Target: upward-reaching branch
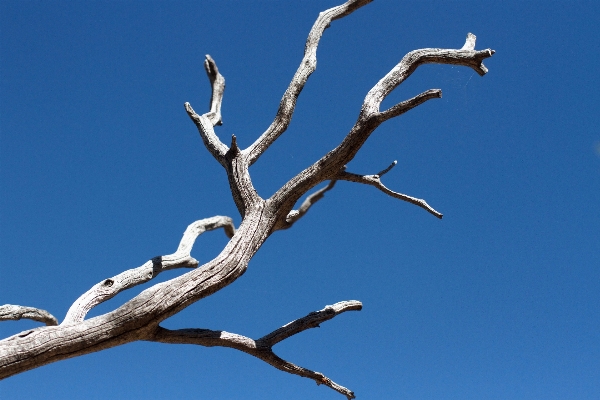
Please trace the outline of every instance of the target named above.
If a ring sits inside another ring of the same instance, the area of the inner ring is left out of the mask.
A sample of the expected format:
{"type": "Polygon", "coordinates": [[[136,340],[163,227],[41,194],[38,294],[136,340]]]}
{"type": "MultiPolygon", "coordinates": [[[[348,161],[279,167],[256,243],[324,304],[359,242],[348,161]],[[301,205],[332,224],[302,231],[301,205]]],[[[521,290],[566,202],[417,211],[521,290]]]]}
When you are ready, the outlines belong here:
{"type": "Polygon", "coordinates": [[[288,127],[295,109],[297,99],[309,77],[316,68],[317,60],[316,55],[318,44],[325,29],[329,27],[331,22],[346,16],[350,14],[357,9],[369,3],[374,0],[350,0],[339,6],[327,10],[320,13],[311,30],[308,36],[305,47],[304,56],[295,74],[281,100],[275,119],[269,127],[248,149],[248,161],[251,166],[260,156],[288,127]]]}
{"type": "MultiPolygon", "coordinates": [[[[197,221],[188,227],[176,252],[170,255],[155,258],[138,268],[127,271],[99,283],[79,298],[70,309],[63,324],[32,329],[0,341],[0,379],[50,363],[139,340],[226,346],[247,352],[284,371],[313,379],[351,398],[355,395],[348,389],[336,384],[322,374],[295,365],[276,356],[271,349],[278,342],[347,311],[361,309],[361,304],[355,301],[338,303],[294,321],[257,340],[221,331],[191,329],[170,331],[160,327],[160,323],[194,303],[224,288],[244,274],[252,257],[273,232],[290,227],[340,179],[370,185],[396,198],[415,204],[441,219],[442,215],[423,200],[392,191],[383,185],[381,179],[396,163],[374,175],[357,175],[345,171],[345,165],[350,162],[374,130],[382,123],[434,98],[442,97],[440,89],[432,89],[380,112],[381,102],[420,65],[427,63],[455,64],[469,66],[482,75],[488,71],[481,61],[493,55],[493,50],[475,51],[475,35],[469,34],[464,47],[458,50],[438,49],[423,49],[410,52],[366,94],[356,123],[338,146],[292,179],[267,200],[260,197],[252,184],[248,168],[288,127],[299,95],[309,76],[316,69],[316,50],[323,32],[333,20],[347,15],[372,0],[350,0],[320,14],[311,30],[306,43],[304,57],[281,101],[276,117],[270,127],[246,150],[239,149],[234,135],[229,148],[215,135],[214,126],[222,123],[221,110],[225,81],[212,58],[208,55],[204,64],[212,89],[209,112],[197,115],[189,103],[185,104],[186,111],[198,128],[205,146],[226,170],[232,194],[243,220],[236,231],[230,218],[218,217],[197,221]],[[122,291],[149,280],[165,269],[197,266],[198,262],[189,254],[196,238],[200,233],[223,226],[231,239],[217,256],[202,266],[170,280],[152,286],[111,312],[85,320],[86,313],[93,307],[122,291]],[[325,180],[330,180],[329,185],[308,196],[298,210],[292,210],[297,201],[311,189],[325,180]]],[[[8,305],[0,307],[0,320],[29,318],[56,325],[56,319],[43,310],[8,305]]]]}
{"type": "Polygon", "coordinates": [[[381,102],[397,87],[413,73],[419,65],[428,63],[453,64],[471,67],[481,75],[485,74],[487,70],[482,61],[494,54],[494,50],[488,49],[480,51],[474,51],[475,35],[469,33],[464,46],[461,50],[447,49],[423,49],[410,52],[387,74],[369,91],[365,98],[357,121],[340,144],[316,162],[291,179],[269,199],[275,204],[281,205],[282,212],[279,218],[285,218],[284,212],[288,212],[298,199],[316,185],[326,180],[335,179],[336,175],[352,160],[371,134],[379,125],[390,118],[398,116],[430,99],[441,97],[441,90],[437,89],[429,90],[408,100],[399,103],[380,113],[381,102]]]}
{"type": "Polygon", "coordinates": [[[220,73],[215,62],[209,54],[205,55],[204,67],[211,84],[211,90],[210,108],[208,112],[202,115],[198,115],[187,101],[184,106],[189,116],[196,125],[203,141],[206,147],[213,156],[224,166],[226,166],[225,159],[225,155],[229,149],[216,135],[214,131],[214,126],[222,124],[221,107],[225,86],[225,79],[220,73]]]}

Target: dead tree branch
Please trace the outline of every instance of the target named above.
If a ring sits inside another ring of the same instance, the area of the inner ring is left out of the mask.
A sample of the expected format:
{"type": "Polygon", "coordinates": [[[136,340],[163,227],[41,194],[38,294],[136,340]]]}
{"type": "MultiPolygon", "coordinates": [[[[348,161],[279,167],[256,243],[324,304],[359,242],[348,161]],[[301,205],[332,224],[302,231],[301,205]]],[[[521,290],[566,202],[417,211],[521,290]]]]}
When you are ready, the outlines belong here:
{"type": "Polygon", "coordinates": [[[0,306],[0,321],[11,320],[29,319],[44,323],[48,326],[58,325],[58,320],[48,312],[44,310],[31,307],[27,307],[23,306],[6,304],[7,305],[0,306]]]}
{"type": "Polygon", "coordinates": [[[223,227],[228,237],[233,237],[235,228],[230,217],[216,216],[211,218],[203,219],[190,224],[184,233],[176,252],[169,255],[156,257],[137,268],[128,270],[111,278],[106,279],[95,285],[73,303],[61,325],[81,322],[92,308],[112,298],[121,292],[154,279],[162,271],[179,268],[194,268],[198,266],[198,261],[191,257],[190,253],[197,237],[206,231],[212,230],[223,227]]]}
{"type": "Polygon", "coordinates": [[[321,373],[301,367],[282,359],[273,352],[272,347],[276,344],[296,334],[308,329],[318,327],[322,323],[344,312],[362,309],[362,304],[357,301],[343,301],[327,307],[319,311],[313,312],[302,318],[293,321],[257,340],[237,334],[224,331],[201,329],[188,329],[170,330],[159,326],[146,340],[172,344],[194,344],[209,347],[218,346],[232,348],[254,356],[282,371],[312,379],[318,384],[323,384],[335,390],[344,395],[349,399],[355,398],[354,393],[348,389],[334,382],[321,373]]]}
{"type": "Polygon", "coordinates": [[[344,171],[339,172],[336,176],[337,179],[360,183],[370,185],[393,197],[410,203],[418,206],[424,209],[438,218],[442,219],[443,215],[434,209],[424,200],[393,191],[386,187],[381,181],[381,176],[390,171],[397,163],[395,160],[389,167],[375,175],[360,175],[344,171]]]}
{"type": "Polygon", "coordinates": [[[316,191],[307,197],[301,205],[298,210],[293,210],[289,212],[285,220],[287,224],[279,229],[287,229],[291,228],[294,223],[306,214],[311,207],[318,201],[322,199],[327,191],[331,190],[334,186],[337,180],[332,180],[327,186],[323,188],[316,191]]]}
{"type": "Polygon", "coordinates": [[[359,8],[371,2],[373,0],[350,0],[343,4],[320,13],[309,34],[305,45],[304,56],[281,101],[275,119],[266,131],[247,149],[249,165],[252,165],[269,146],[286,130],[290,123],[293,115],[298,97],[311,74],[315,71],[317,63],[316,53],[321,38],[325,29],[329,27],[332,21],[342,18],[350,14],[359,8]]]}
{"type": "MultiPolygon", "coordinates": [[[[62,325],[41,327],[23,332],[0,341],[0,379],[57,361],[94,352],[139,340],[231,347],[248,353],[284,371],[309,378],[326,385],[350,398],[355,394],[321,374],[295,365],[278,357],[271,349],[277,343],[346,311],[361,309],[361,304],[356,301],[338,303],[294,321],[257,340],[221,331],[191,329],[171,331],[161,327],[160,323],[194,303],[224,288],[244,274],[250,260],[273,232],[290,227],[332,188],[338,179],[371,185],[391,196],[414,204],[441,218],[441,214],[429,206],[425,201],[390,190],[381,181],[381,176],[390,171],[394,164],[375,175],[359,175],[344,171],[346,166],[380,124],[432,99],[441,97],[440,89],[431,89],[380,112],[380,103],[421,65],[429,63],[462,65],[472,68],[481,75],[487,72],[482,60],[494,55],[493,49],[475,51],[475,36],[468,33],[465,45],[459,50],[429,48],[410,52],[367,93],[355,123],[339,145],[291,179],[267,199],[261,198],[253,185],[248,169],[289,126],[300,93],[316,66],[316,51],[323,32],[334,21],[350,14],[372,0],[349,0],[343,4],[320,13],[308,36],[302,61],[283,96],[274,120],[264,133],[248,148],[240,150],[233,135],[229,148],[216,136],[214,128],[222,123],[221,108],[226,83],[213,59],[207,55],[204,65],[212,89],[209,110],[198,116],[189,103],[185,103],[185,109],[197,128],[207,150],[224,167],[234,201],[243,219],[236,230],[230,218],[220,216],[197,221],[187,228],[176,252],[166,256],[156,257],[137,268],[129,270],[96,284],[72,304],[62,325]],[[184,267],[193,269],[166,282],[155,284],[111,312],[93,318],[85,319],[89,310],[124,290],[151,280],[163,270],[184,267]],[[218,256],[198,268],[198,261],[189,255],[196,239],[202,232],[223,227],[230,240],[218,256]],[[293,209],[296,203],[318,185],[329,180],[328,185],[308,196],[297,211],[293,209]]],[[[43,310],[7,305],[0,308],[0,320],[30,318],[52,325],[57,325],[56,319],[43,310]]]]}

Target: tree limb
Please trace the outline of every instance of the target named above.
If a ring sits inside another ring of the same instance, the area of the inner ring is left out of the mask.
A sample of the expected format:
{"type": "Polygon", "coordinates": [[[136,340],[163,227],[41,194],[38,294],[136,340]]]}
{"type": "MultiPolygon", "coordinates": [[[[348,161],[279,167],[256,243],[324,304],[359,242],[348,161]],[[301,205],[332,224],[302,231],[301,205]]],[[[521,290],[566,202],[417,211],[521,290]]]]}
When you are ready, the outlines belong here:
{"type": "Polygon", "coordinates": [[[397,163],[395,160],[389,167],[375,175],[360,175],[344,171],[340,171],[336,177],[336,179],[343,180],[365,184],[373,186],[385,193],[393,197],[416,205],[424,209],[438,218],[442,219],[443,215],[434,209],[424,200],[393,191],[386,187],[381,181],[381,176],[390,171],[397,163]]]}
{"type": "MultiPolygon", "coordinates": [[[[441,91],[437,89],[428,90],[406,101],[399,103],[385,111],[380,112],[380,104],[390,93],[413,73],[419,65],[430,63],[451,64],[467,66],[472,68],[482,75],[487,72],[487,68],[483,65],[482,60],[493,55],[495,50],[488,49],[481,51],[474,51],[475,35],[469,33],[464,46],[461,50],[445,49],[423,49],[410,52],[368,92],[365,98],[357,121],[340,144],[316,162],[292,178],[269,199],[273,204],[280,205],[283,211],[290,210],[300,197],[322,181],[333,179],[352,160],[371,134],[380,124],[413,108],[430,99],[441,97],[441,91]]],[[[441,214],[431,211],[424,201],[391,191],[382,185],[376,184],[384,191],[388,190],[389,194],[421,206],[440,218],[441,214]]]]}
{"type": "Polygon", "coordinates": [[[209,151],[218,162],[225,166],[224,159],[225,155],[229,149],[216,135],[213,127],[217,125],[222,125],[221,107],[225,86],[225,79],[220,73],[214,60],[207,54],[204,62],[204,66],[212,88],[210,104],[210,110],[201,116],[196,113],[188,101],[184,105],[187,113],[197,127],[204,144],[209,151]]]}
{"type": "Polygon", "coordinates": [[[365,98],[362,111],[366,114],[371,115],[375,115],[379,114],[379,107],[381,103],[392,91],[409,77],[420,65],[432,63],[460,65],[469,67],[475,70],[481,77],[489,71],[483,64],[483,60],[492,56],[496,51],[489,49],[478,51],[474,50],[476,40],[476,36],[468,32],[465,44],[460,50],[432,48],[428,48],[411,51],[403,57],[401,61],[370,90],[365,98]]]}
{"type": "MultiPolygon", "coordinates": [[[[299,95],[309,76],[316,69],[316,50],[323,32],[333,20],[346,16],[372,0],[349,0],[343,4],[320,13],[306,41],[304,57],[281,101],[276,117],[270,127],[246,150],[239,149],[234,135],[229,148],[215,134],[213,127],[222,123],[221,110],[225,81],[211,57],[207,56],[204,65],[212,87],[210,111],[198,116],[189,103],[185,103],[186,111],[197,127],[205,146],[226,170],[232,194],[242,218],[238,230],[234,229],[231,219],[222,216],[198,221],[188,227],[176,252],[167,256],[157,257],[138,267],[98,283],[75,302],[61,325],[41,327],[23,332],[0,341],[0,379],[57,361],[98,351],[138,340],[231,347],[251,354],[283,371],[310,378],[352,398],[354,394],[321,374],[295,365],[278,357],[271,349],[275,344],[346,311],[361,309],[360,302],[341,302],[294,321],[257,340],[220,331],[193,329],[170,331],[158,326],[161,322],[196,302],[224,288],[244,274],[252,257],[273,232],[291,225],[301,217],[340,179],[371,185],[392,196],[419,206],[438,217],[443,217],[423,200],[392,191],[382,184],[381,179],[396,163],[375,175],[357,175],[345,171],[345,167],[354,157],[374,130],[383,122],[441,95],[441,90],[432,89],[397,104],[384,111],[380,111],[381,102],[422,64],[431,63],[467,65],[482,75],[488,71],[481,61],[495,54],[493,50],[475,51],[475,35],[469,34],[462,50],[423,49],[410,52],[367,93],[356,122],[340,144],[316,162],[295,176],[267,200],[260,197],[253,185],[247,168],[288,128],[299,95]],[[155,284],[111,312],[86,320],[85,316],[90,309],[122,291],[152,279],[163,270],[184,267],[196,267],[199,263],[189,254],[199,234],[222,226],[231,239],[217,256],[202,266],[165,282],[155,284]],[[294,205],[315,186],[327,180],[331,181],[328,186],[307,197],[298,210],[293,210],[294,205]]],[[[44,314],[42,310],[23,308],[15,310],[8,304],[0,308],[0,319],[33,318],[44,314]]],[[[56,319],[50,316],[41,322],[56,324],[56,319]]]]}
{"type": "Polygon", "coordinates": [[[209,347],[218,346],[232,348],[254,356],[285,372],[312,379],[318,384],[323,384],[335,390],[344,395],[349,399],[355,398],[354,393],[348,389],[334,382],[322,374],[299,366],[282,359],[273,352],[272,347],[276,344],[296,334],[308,329],[318,327],[322,323],[344,312],[362,309],[362,304],[357,301],[343,301],[327,307],[319,311],[313,312],[302,318],[293,321],[257,340],[233,333],[204,329],[188,329],[170,330],[159,326],[146,340],[164,343],[177,344],[194,344],[209,347]]]}
{"type": "Polygon", "coordinates": [[[206,231],[212,230],[223,227],[228,237],[232,238],[236,230],[230,217],[217,216],[197,221],[189,225],[184,233],[176,252],[169,255],[156,257],[148,261],[140,267],[128,270],[95,285],[75,301],[68,311],[66,316],[61,325],[71,324],[83,321],[88,312],[94,307],[112,298],[123,291],[154,279],[162,271],[179,268],[194,268],[198,266],[198,261],[191,257],[190,253],[197,237],[206,231]]]}
{"type": "Polygon", "coordinates": [[[315,71],[317,62],[316,54],[318,45],[324,30],[329,27],[331,22],[349,15],[357,9],[371,2],[373,0],[350,0],[340,6],[334,7],[320,13],[311,30],[308,36],[305,47],[304,56],[296,72],[282,98],[275,119],[266,131],[247,149],[249,165],[252,165],[269,146],[286,130],[290,123],[294,112],[298,96],[304,87],[310,75],[315,71]]]}
{"type": "Polygon", "coordinates": [[[257,340],[270,347],[298,333],[308,329],[318,327],[321,323],[331,319],[338,315],[347,311],[360,311],[362,308],[362,303],[355,300],[349,300],[336,303],[325,307],[324,309],[310,313],[305,317],[295,320],[272,332],[257,340]]]}
{"type": "Polygon", "coordinates": [[[35,308],[16,305],[4,304],[6,305],[0,306],[0,321],[11,320],[29,319],[44,323],[48,326],[58,325],[58,320],[50,313],[44,310],[35,308]]]}
{"type": "Polygon", "coordinates": [[[442,91],[439,89],[430,89],[408,100],[403,101],[378,114],[379,118],[382,122],[392,118],[400,115],[420,105],[428,100],[442,97],[442,91]]]}
{"type": "Polygon", "coordinates": [[[333,188],[337,180],[331,180],[327,186],[323,188],[316,191],[307,197],[301,205],[298,210],[293,210],[288,213],[285,219],[285,223],[281,224],[281,227],[277,226],[276,229],[287,229],[291,228],[293,224],[307,213],[311,206],[324,197],[325,193],[333,188]]]}

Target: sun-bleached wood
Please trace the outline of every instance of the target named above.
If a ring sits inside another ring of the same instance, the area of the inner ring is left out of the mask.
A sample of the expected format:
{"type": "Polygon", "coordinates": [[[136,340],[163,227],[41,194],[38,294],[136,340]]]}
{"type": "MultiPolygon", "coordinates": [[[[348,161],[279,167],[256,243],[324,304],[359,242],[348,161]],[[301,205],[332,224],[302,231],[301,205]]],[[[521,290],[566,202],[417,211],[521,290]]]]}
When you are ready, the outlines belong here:
{"type": "Polygon", "coordinates": [[[29,319],[44,323],[49,326],[58,325],[58,320],[50,313],[44,310],[30,307],[6,304],[0,307],[0,321],[11,320],[29,319]]]}
{"type": "Polygon", "coordinates": [[[299,210],[293,210],[289,212],[286,218],[287,225],[279,229],[287,229],[291,228],[293,224],[306,214],[311,207],[318,201],[322,199],[327,191],[331,190],[335,186],[336,180],[332,180],[327,186],[323,188],[316,191],[307,197],[298,209],[299,210]]]}
{"type": "MultiPolygon", "coordinates": [[[[212,58],[207,54],[204,66],[212,88],[209,111],[199,116],[188,102],[183,106],[196,127],[208,152],[224,167],[234,201],[242,218],[240,225],[236,230],[230,218],[220,216],[197,221],[188,227],[176,252],[167,256],[155,257],[140,267],[129,270],[98,283],[74,302],[61,324],[27,330],[0,341],[0,379],[57,361],[94,352],[139,340],[167,343],[192,343],[208,346],[222,346],[234,348],[252,355],[283,371],[310,378],[354,399],[354,393],[319,373],[295,365],[278,357],[272,350],[273,345],[346,311],[360,309],[362,305],[355,301],[338,303],[294,321],[257,340],[235,334],[204,329],[168,330],[160,326],[161,322],[196,302],[224,288],[245,273],[249,262],[268,237],[276,231],[290,228],[340,180],[371,185],[391,196],[416,205],[441,218],[442,214],[433,209],[423,200],[392,191],[381,183],[381,176],[389,172],[396,162],[375,175],[358,175],[346,171],[346,167],[377,127],[387,120],[396,117],[429,100],[441,97],[441,89],[431,89],[380,112],[380,103],[421,65],[429,63],[462,65],[473,69],[482,75],[488,71],[482,62],[494,54],[493,49],[475,50],[476,36],[469,33],[462,49],[423,49],[410,52],[368,91],[360,108],[356,122],[339,145],[295,176],[267,199],[260,197],[252,183],[249,168],[289,126],[299,94],[316,67],[316,50],[323,32],[333,21],[346,16],[367,4],[371,0],[349,0],[343,4],[320,13],[308,36],[302,61],[283,96],[277,113],[271,125],[247,149],[240,149],[234,135],[228,147],[216,135],[214,128],[222,123],[221,107],[225,88],[225,79],[212,58]],[[86,314],[90,309],[124,290],[151,280],[163,270],[184,267],[193,269],[177,277],[149,287],[111,312],[87,319],[86,314]],[[201,266],[189,254],[198,234],[221,226],[230,239],[219,255],[201,266]],[[297,201],[327,180],[329,184],[308,196],[298,209],[294,209],[297,201]]],[[[42,310],[13,306],[2,306],[0,310],[0,319],[30,318],[52,325],[58,321],[42,310]]]]}
{"type": "Polygon", "coordinates": [[[355,398],[354,393],[348,389],[334,382],[323,374],[301,367],[282,359],[273,352],[272,347],[278,343],[296,334],[308,329],[318,327],[322,323],[344,312],[362,309],[362,303],[355,301],[343,301],[326,307],[321,310],[313,312],[302,318],[295,320],[272,332],[256,340],[238,334],[215,330],[203,329],[189,329],[169,330],[159,326],[147,340],[173,344],[194,344],[209,347],[218,346],[232,348],[247,353],[264,361],[280,370],[314,380],[318,384],[323,384],[343,394],[349,399],[355,398]]]}
{"type": "Polygon", "coordinates": [[[388,172],[397,164],[395,160],[389,167],[377,174],[371,175],[359,175],[342,170],[336,175],[336,179],[366,184],[373,186],[392,197],[405,201],[418,206],[429,212],[438,218],[442,219],[443,214],[434,209],[424,200],[393,191],[386,187],[381,181],[381,176],[388,172]]]}
{"type": "Polygon", "coordinates": [[[68,311],[66,316],[61,325],[75,323],[83,321],[87,313],[94,307],[112,298],[121,292],[154,279],[162,271],[179,268],[194,268],[198,266],[199,262],[190,255],[193,246],[198,236],[207,231],[223,227],[228,237],[233,237],[235,229],[232,219],[224,216],[217,216],[201,220],[191,223],[184,233],[176,252],[169,255],[156,257],[137,268],[128,270],[111,278],[106,279],[94,286],[75,301],[68,311]]]}

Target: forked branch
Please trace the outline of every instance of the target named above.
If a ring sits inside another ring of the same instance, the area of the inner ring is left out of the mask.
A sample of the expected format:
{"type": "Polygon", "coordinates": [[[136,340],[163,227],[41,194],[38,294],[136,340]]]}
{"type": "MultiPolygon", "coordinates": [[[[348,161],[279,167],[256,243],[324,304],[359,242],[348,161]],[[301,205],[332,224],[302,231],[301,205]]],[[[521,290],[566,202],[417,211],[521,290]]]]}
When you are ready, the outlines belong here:
{"type": "Polygon", "coordinates": [[[362,304],[357,301],[343,301],[327,307],[319,311],[313,312],[302,318],[293,321],[255,341],[248,337],[223,331],[203,329],[187,329],[171,330],[159,327],[146,340],[174,344],[194,344],[209,347],[218,346],[232,348],[254,356],[285,372],[312,379],[318,384],[323,384],[344,395],[349,399],[355,398],[354,393],[348,389],[334,382],[321,373],[304,368],[282,359],[273,352],[272,347],[276,344],[296,334],[311,328],[319,327],[320,324],[344,312],[362,309],[362,304]]]}
{"type": "Polygon", "coordinates": [[[382,112],[380,110],[381,103],[390,93],[410,76],[420,65],[431,63],[461,65],[471,67],[481,75],[486,73],[487,69],[483,64],[483,60],[494,55],[494,50],[488,49],[480,51],[474,51],[475,35],[469,33],[464,46],[461,50],[432,48],[417,50],[410,52],[368,92],[364,100],[358,119],[350,131],[339,145],[313,164],[294,177],[272,196],[271,200],[285,209],[295,202],[316,185],[326,180],[337,179],[351,180],[372,185],[393,196],[420,206],[440,218],[441,214],[429,207],[425,201],[388,190],[380,181],[364,176],[343,173],[338,178],[339,171],[352,160],[369,137],[381,123],[391,118],[398,116],[430,99],[441,97],[441,89],[432,89],[422,93],[410,99],[399,103],[382,112]]]}
{"type": "Polygon", "coordinates": [[[235,230],[232,219],[224,216],[217,216],[197,221],[189,225],[184,233],[176,252],[169,255],[156,257],[148,261],[140,267],[128,270],[95,285],[76,300],[70,308],[61,325],[71,324],[83,321],[88,312],[94,307],[112,298],[121,292],[154,279],[162,271],[179,268],[194,268],[198,266],[198,261],[191,257],[190,253],[197,237],[206,231],[217,229],[222,227],[229,238],[233,237],[235,230]]]}
{"type": "Polygon", "coordinates": [[[385,193],[393,197],[410,203],[418,206],[424,209],[438,218],[442,219],[443,215],[434,209],[424,200],[393,191],[386,187],[381,181],[381,177],[392,169],[397,163],[395,160],[390,166],[377,174],[373,175],[360,175],[348,172],[344,170],[340,171],[336,177],[336,179],[343,180],[365,184],[373,186],[385,193]]]}
{"type": "Polygon", "coordinates": [[[229,149],[216,135],[214,131],[214,126],[222,124],[221,107],[225,86],[225,79],[220,73],[215,62],[209,54],[205,56],[204,66],[211,85],[211,91],[210,108],[208,112],[202,115],[198,115],[188,101],[184,105],[187,113],[197,127],[204,144],[209,151],[218,162],[225,166],[225,155],[229,149]]]}
{"type": "MultiPolygon", "coordinates": [[[[248,149],[239,149],[234,135],[229,148],[215,135],[214,126],[222,124],[221,107],[226,82],[213,59],[207,55],[204,66],[212,88],[209,111],[199,116],[187,102],[184,107],[196,126],[207,149],[225,169],[233,197],[243,219],[237,230],[229,217],[215,217],[195,222],[188,227],[175,253],[155,258],[140,266],[100,282],[85,293],[72,305],[62,325],[42,327],[26,331],[0,341],[0,379],[57,361],[140,340],[230,347],[250,354],[283,371],[312,379],[354,399],[353,392],[335,383],[320,373],[297,366],[278,357],[271,348],[279,342],[347,311],[361,309],[361,302],[351,301],[338,303],[294,321],[256,340],[240,335],[219,331],[200,329],[170,330],[160,327],[160,323],[194,303],[226,287],[244,274],[252,257],[274,231],[291,227],[301,217],[335,185],[336,179],[371,185],[391,196],[416,205],[442,219],[442,215],[423,200],[390,190],[381,181],[381,177],[390,171],[396,163],[374,175],[360,175],[348,172],[344,169],[380,124],[434,98],[442,97],[440,89],[431,89],[380,112],[381,102],[422,64],[432,63],[461,65],[471,67],[481,75],[487,72],[482,60],[494,55],[493,49],[475,50],[475,36],[469,33],[462,49],[423,49],[410,52],[366,94],[356,123],[337,147],[294,177],[267,200],[259,196],[253,185],[248,168],[287,128],[294,112],[298,96],[316,66],[316,52],[322,34],[332,21],[350,14],[372,0],[349,0],[343,4],[320,13],[308,36],[302,61],[284,94],[273,123],[248,149]],[[219,254],[202,266],[170,280],[153,285],[112,311],[94,318],[85,319],[89,310],[125,290],[153,279],[162,271],[175,268],[195,268],[199,263],[189,254],[197,238],[202,232],[223,227],[231,239],[219,254]],[[308,196],[297,210],[293,209],[297,202],[319,184],[330,180],[328,185],[308,196]]],[[[55,325],[57,320],[45,311],[27,307],[5,305],[0,308],[0,320],[28,318],[55,325]]]]}
{"type": "MultiPolygon", "coordinates": [[[[364,100],[362,112],[367,116],[377,116],[391,111],[395,106],[383,113],[378,112],[381,103],[390,93],[410,76],[420,65],[433,63],[442,64],[449,64],[466,66],[475,70],[481,77],[489,71],[483,64],[483,60],[492,56],[496,51],[489,49],[478,51],[474,50],[476,40],[476,36],[469,32],[464,45],[460,50],[450,49],[428,48],[411,51],[403,57],[401,61],[370,90],[364,100]]],[[[428,91],[419,96],[421,96],[433,91],[428,91]]],[[[434,97],[441,97],[441,91],[438,90],[440,95],[434,97]]]]}

